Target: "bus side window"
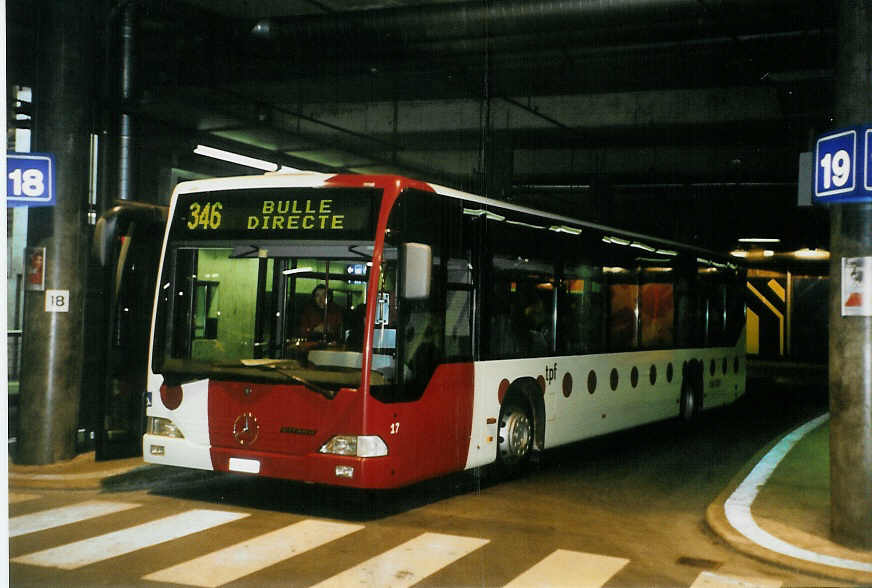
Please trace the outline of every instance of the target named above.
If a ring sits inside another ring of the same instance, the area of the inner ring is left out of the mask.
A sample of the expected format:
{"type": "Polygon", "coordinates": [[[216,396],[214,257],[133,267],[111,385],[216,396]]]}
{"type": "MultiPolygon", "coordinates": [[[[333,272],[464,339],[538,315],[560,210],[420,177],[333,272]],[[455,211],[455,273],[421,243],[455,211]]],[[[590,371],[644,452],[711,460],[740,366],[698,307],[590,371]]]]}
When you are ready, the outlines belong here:
{"type": "Polygon", "coordinates": [[[641,344],[641,348],[660,348],[672,346],[674,342],[674,317],[675,313],[674,284],[667,279],[671,274],[667,272],[658,272],[661,268],[650,268],[643,272],[643,282],[640,288],[639,312],[641,344]]]}
{"type": "Polygon", "coordinates": [[[529,228],[519,224],[509,224],[497,219],[487,219],[487,239],[490,253],[489,284],[483,310],[487,331],[487,358],[492,359],[549,356],[554,351],[554,334],[556,283],[554,270],[552,234],[545,229],[529,228]]]}
{"type": "Polygon", "coordinates": [[[638,324],[637,320],[639,289],[635,270],[619,267],[610,268],[611,274],[609,289],[609,313],[608,317],[609,349],[613,351],[625,351],[637,348],[637,330],[638,324]]]}
{"type": "MultiPolygon", "coordinates": [[[[387,246],[398,247],[403,243],[412,242],[430,245],[432,256],[430,296],[422,299],[410,299],[393,295],[391,302],[391,325],[396,321],[396,350],[398,357],[397,383],[391,392],[383,394],[384,398],[394,401],[412,401],[422,396],[435,370],[444,359],[445,305],[444,232],[444,199],[429,193],[408,190],[399,197],[392,211],[388,222],[389,230],[386,240],[387,246]]],[[[384,263],[383,268],[390,268],[392,263],[384,263]]]]}
{"type": "Polygon", "coordinates": [[[445,359],[452,361],[464,361],[472,359],[473,268],[471,261],[473,227],[469,218],[462,213],[463,207],[461,202],[448,201],[447,206],[446,239],[446,288],[444,336],[445,340],[445,359]]]}
{"type": "Polygon", "coordinates": [[[446,297],[445,324],[445,357],[457,360],[467,359],[471,358],[471,323],[472,301],[472,280],[468,262],[464,259],[448,259],[448,275],[446,297]]]}
{"type": "Polygon", "coordinates": [[[602,321],[603,317],[602,274],[601,268],[585,264],[570,261],[565,263],[558,293],[557,310],[557,339],[558,351],[562,354],[573,354],[598,352],[602,350],[602,321]]]}

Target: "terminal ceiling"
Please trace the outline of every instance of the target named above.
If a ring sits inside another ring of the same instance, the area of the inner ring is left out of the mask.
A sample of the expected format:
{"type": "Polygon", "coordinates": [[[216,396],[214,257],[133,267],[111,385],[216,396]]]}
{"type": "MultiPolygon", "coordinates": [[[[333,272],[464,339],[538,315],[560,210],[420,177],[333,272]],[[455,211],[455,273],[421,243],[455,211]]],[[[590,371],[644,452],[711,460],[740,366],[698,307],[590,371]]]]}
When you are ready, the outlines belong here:
{"type": "MultiPolygon", "coordinates": [[[[168,127],[190,140],[269,159],[298,168],[325,171],[394,172],[630,228],[723,249],[745,234],[782,237],[786,247],[825,246],[828,227],[824,211],[796,208],[799,153],[811,150],[814,135],[840,124],[832,116],[837,38],[834,3],[829,0],[490,0],[190,0],[178,2],[140,1],[135,102],[126,106],[146,128],[168,127]]],[[[194,157],[187,146],[177,154],[181,166],[194,157]]]]}

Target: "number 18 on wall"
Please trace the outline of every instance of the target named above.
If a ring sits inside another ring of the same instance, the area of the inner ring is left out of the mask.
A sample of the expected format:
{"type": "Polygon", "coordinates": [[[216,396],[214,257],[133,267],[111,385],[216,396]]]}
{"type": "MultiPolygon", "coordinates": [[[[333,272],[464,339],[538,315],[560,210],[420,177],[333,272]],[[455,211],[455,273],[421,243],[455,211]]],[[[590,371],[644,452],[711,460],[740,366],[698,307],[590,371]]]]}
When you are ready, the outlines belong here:
{"type": "Polygon", "coordinates": [[[832,132],[819,138],[816,143],[815,160],[816,164],[815,175],[815,200],[819,202],[872,201],[872,145],[872,127],[862,126],[856,128],[832,132]]]}

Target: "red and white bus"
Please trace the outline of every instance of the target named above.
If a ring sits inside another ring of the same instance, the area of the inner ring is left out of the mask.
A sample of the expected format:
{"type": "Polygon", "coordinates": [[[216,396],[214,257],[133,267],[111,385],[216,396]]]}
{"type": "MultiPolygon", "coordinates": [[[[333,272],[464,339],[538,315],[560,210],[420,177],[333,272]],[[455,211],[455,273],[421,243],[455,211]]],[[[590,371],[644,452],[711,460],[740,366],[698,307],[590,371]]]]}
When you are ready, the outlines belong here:
{"type": "Polygon", "coordinates": [[[143,453],[147,462],[363,488],[390,488],[495,462],[516,468],[536,451],[671,417],[692,419],[700,410],[732,402],[745,391],[743,274],[731,261],[700,249],[489,199],[397,176],[335,175],[304,173],[201,180],[179,184],[174,192],[164,241],[153,316],[143,453]]]}

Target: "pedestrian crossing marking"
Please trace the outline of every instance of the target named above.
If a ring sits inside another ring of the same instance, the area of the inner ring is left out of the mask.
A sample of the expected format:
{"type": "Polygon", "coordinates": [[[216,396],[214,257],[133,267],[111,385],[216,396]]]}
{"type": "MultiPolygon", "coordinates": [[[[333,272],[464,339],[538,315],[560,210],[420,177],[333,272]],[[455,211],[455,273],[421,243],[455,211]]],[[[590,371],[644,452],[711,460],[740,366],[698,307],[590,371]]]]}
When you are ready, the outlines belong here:
{"type": "Polygon", "coordinates": [[[704,570],[696,579],[690,588],[780,588],[784,582],[779,580],[764,578],[753,578],[735,577],[712,573],[704,570]]]}
{"type": "Polygon", "coordinates": [[[628,563],[628,559],[609,556],[564,550],[557,550],[511,581],[507,586],[513,588],[559,586],[574,586],[588,588],[598,588],[604,584],[628,563]]]}
{"type": "Polygon", "coordinates": [[[286,527],[142,577],[146,580],[206,587],[216,587],[235,580],[365,528],[359,525],[313,520],[305,520],[286,527]]]}
{"type": "Polygon", "coordinates": [[[11,562],[47,567],[54,567],[71,570],[189,535],[248,516],[247,514],[203,509],[196,509],[111,533],[14,558],[11,562]]]}
{"type": "MultiPolygon", "coordinates": [[[[214,588],[229,583],[364,529],[364,525],[307,519],[144,576],[142,580],[214,588]]],[[[205,509],[195,509],[110,533],[13,558],[10,562],[72,570],[190,535],[249,516],[248,514],[205,509]]],[[[323,581],[317,587],[371,586],[406,587],[413,585],[489,543],[489,539],[432,533],[427,532],[323,581]]],[[[567,550],[556,550],[505,585],[512,588],[560,586],[601,587],[629,563],[629,559],[567,550]]],[[[9,538],[25,535],[136,508],[142,504],[94,500],[9,518],[9,538]]],[[[779,579],[732,576],[703,571],[689,588],[781,588],[783,582],[779,579]]],[[[36,494],[9,493],[10,504],[43,498],[36,494]]]]}
{"type": "Polygon", "coordinates": [[[328,579],[316,585],[319,588],[333,587],[342,588],[349,586],[365,586],[398,588],[411,586],[488,543],[487,539],[432,533],[428,532],[328,579]]]}
{"type": "Polygon", "coordinates": [[[14,504],[18,503],[37,499],[42,497],[40,495],[21,493],[10,492],[9,495],[9,504],[14,504]]]}
{"type": "Polygon", "coordinates": [[[9,521],[9,536],[13,537],[45,530],[130,509],[141,506],[135,503],[113,502],[96,500],[43,511],[35,513],[13,517],[9,521]]]}

